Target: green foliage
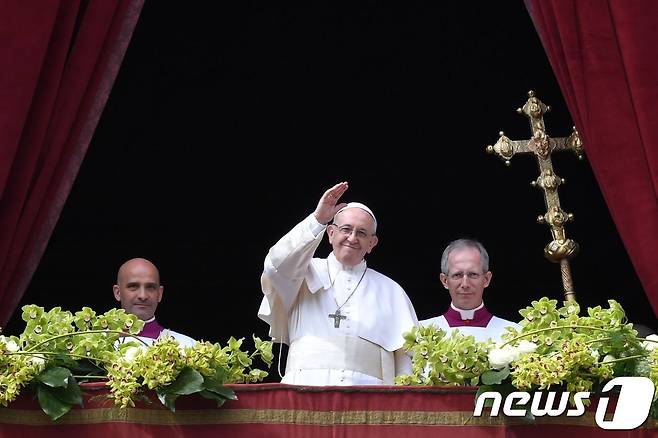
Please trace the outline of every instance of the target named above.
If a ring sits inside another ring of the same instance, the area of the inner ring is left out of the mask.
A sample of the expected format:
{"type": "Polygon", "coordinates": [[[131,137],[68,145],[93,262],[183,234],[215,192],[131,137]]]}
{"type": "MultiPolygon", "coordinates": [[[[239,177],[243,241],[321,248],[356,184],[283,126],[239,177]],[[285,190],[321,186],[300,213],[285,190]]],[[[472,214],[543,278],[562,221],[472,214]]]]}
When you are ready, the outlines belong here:
{"type": "MultiPolygon", "coordinates": [[[[416,328],[404,334],[404,348],[413,355],[412,374],[396,377],[396,383],[408,385],[474,385],[481,384],[480,390],[497,391],[504,395],[514,390],[529,391],[560,388],[571,393],[582,391],[594,392],[607,381],[618,376],[648,376],[658,388],[658,336],[653,335],[645,340],[637,337],[637,333],[627,320],[622,306],[614,300],[608,300],[609,308],[596,307],[587,309],[586,315],[580,316],[580,306],[573,302],[565,302],[558,308],[557,301],[544,297],[518,312],[523,318],[520,330],[508,326],[501,345],[477,342],[470,336],[464,336],[454,331],[449,335],[433,326],[416,328]]],[[[658,389],[652,407],[652,415],[658,419],[658,389]]]]}
{"type": "Polygon", "coordinates": [[[520,323],[522,328],[519,333],[512,329],[504,337],[512,345],[520,339],[529,339],[538,346],[535,352],[521,356],[514,364],[514,369],[511,374],[513,385],[521,390],[546,389],[552,386],[564,386],[568,392],[591,391],[598,385],[616,376],[632,375],[640,359],[647,356],[647,352],[637,337],[637,333],[627,321],[624,311],[620,304],[613,300],[609,300],[609,309],[604,309],[599,306],[587,309],[587,316],[579,317],[579,306],[574,303],[565,302],[563,307],[557,309],[557,300],[550,300],[545,297],[519,312],[524,318],[520,323]]]}
{"type": "Polygon", "coordinates": [[[413,373],[409,375],[396,377],[396,383],[404,385],[477,385],[480,376],[487,368],[487,358],[488,344],[478,342],[471,336],[465,336],[453,331],[449,336],[442,330],[432,326],[426,327],[414,327],[411,332],[404,335],[405,341],[404,348],[413,354],[413,373]]]}
{"type": "Polygon", "coordinates": [[[480,377],[482,385],[492,385],[501,384],[510,376],[510,371],[509,367],[505,367],[499,370],[491,369],[484,372],[480,377]]]}
{"type": "Polygon", "coordinates": [[[256,350],[252,353],[241,350],[244,338],[230,338],[224,347],[217,343],[199,341],[192,347],[181,347],[172,337],[163,337],[149,346],[135,336],[143,328],[144,322],[120,309],[113,309],[99,316],[87,306],[74,314],[57,307],[47,312],[41,307],[34,305],[23,306],[22,317],[27,326],[20,336],[0,337],[0,405],[7,406],[27,387],[33,387],[43,411],[54,420],[67,413],[74,404],[82,405],[83,399],[79,383],[97,379],[106,380],[114,403],[122,408],[130,406],[148,390],[154,390],[161,403],[174,411],[177,397],[197,393],[204,397],[216,400],[219,407],[228,399],[236,399],[235,393],[224,385],[232,383],[249,383],[262,381],[267,375],[266,371],[251,367],[255,358],[259,358],[269,367],[273,361],[272,342],[253,337],[256,350]]]}
{"type": "Polygon", "coordinates": [[[233,393],[222,385],[229,383],[252,383],[260,381],[267,376],[267,372],[250,368],[255,358],[258,357],[270,367],[273,358],[271,341],[263,341],[256,337],[252,337],[257,349],[251,354],[241,350],[243,339],[237,340],[231,336],[226,347],[208,342],[197,342],[194,347],[180,348],[173,338],[159,339],[146,349],[132,345],[124,349],[124,354],[108,368],[109,385],[116,404],[122,407],[132,406],[143,388],[155,389],[161,402],[173,410],[173,404],[178,395],[186,395],[193,387],[192,393],[201,393],[222,403],[225,399],[233,397],[233,393]]]}
{"type": "Polygon", "coordinates": [[[54,366],[44,370],[43,372],[36,376],[37,384],[37,393],[38,399],[43,411],[54,420],[67,413],[74,404],[82,405],[83,401],[82,392],[74,377],[68,369],[62,367],[54,366]]]}

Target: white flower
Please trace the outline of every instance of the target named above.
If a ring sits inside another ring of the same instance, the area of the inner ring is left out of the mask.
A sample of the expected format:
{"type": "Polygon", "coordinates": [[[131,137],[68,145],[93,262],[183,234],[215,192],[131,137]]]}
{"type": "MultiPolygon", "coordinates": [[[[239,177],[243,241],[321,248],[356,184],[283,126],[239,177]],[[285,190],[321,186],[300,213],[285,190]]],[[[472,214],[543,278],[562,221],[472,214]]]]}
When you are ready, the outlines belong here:
{"type": "Polygon", "coordinates": [[[608,354],[603,358],[603,360],[602,362],[604,363],[613,361],[617,359],[615,356],[608,354]]]}
{"type": "Polygon", "coordinates": [[[45,367],[45,358],[41,355],[33,355],[35,356],[31,356],[29,360],[34,364],[37,365],[40,370],[43,370],[45,367]]]}
{"type": "Polygon", "coordinates": [[[19,350],[20,348],[16,343],[14,340],[6,338],[4,335],[0,335],[0,342],[4,343],[7,350],[7,351],[11,352],[15,352],[19,350]]]}
{"type": "Polygon", "coordinates": [[[526,340],[521,340],[518,346],[506,345],[501,348],[497,346],[488,352],[488,359],[490,364],[493,369],[500,369],[519,359],[521,355],[525,354],[532,353],[538,348],[537,344],[526,340]]]}
{"type": "Polygon", "coordinates": [[[642,344],[644,348],[648,351],[652,351],[658,349],[658,335],[656,334],[652,334],[648,336],[645,338],[649,341],[644,341],[642,344]],[[650,342],[653,341],[655,342],[650,342]]]}
{"type": "Polygon", "coordinates": [[[490,365],[493,369],[500,369],[508,365],[519,357],[520,353],[518,349],[510,345],[507,345],[502,348],[494,348],[488,352],[488,358],[490,365]]]}
{"type": "Polygon", "coordinates": [[[534,343],[529,341],[523,340],[521,340],[517,348],[518,348],[520,354],[532,353],[536,350],[538,346],[534,343]]]}
{"type": "Polygon", "coordinates": [[[8,351],[13,352],[17,352],[20,348],[16,343],[14,340],[10,340],[6,343],[6,347],[8,351]]]}
{"type": "Polygon", "coordinates": [[[126,348],[123,354],[124,359],[129,362],[133,362],[136,357],[140,352],[142,349],[142,347],[136,346],[131,346],[127,348],[126,348]]]}
{"type": "Polygon", "coordinates": [[[600,352],[599,354],[598,350],[592,350],[591,353],[590,353],[592,357],[598,360],[600,356],[600,352]]]}

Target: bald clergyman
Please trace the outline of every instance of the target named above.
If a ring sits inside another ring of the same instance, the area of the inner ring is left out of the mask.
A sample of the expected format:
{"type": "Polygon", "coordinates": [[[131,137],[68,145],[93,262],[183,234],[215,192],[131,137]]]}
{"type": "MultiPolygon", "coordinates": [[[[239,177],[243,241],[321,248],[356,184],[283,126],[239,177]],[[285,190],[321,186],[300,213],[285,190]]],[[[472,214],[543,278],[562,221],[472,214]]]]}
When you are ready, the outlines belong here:
{"type": "Polygon", "coordinates": [[[145,326],[138,336],[149,344],[160,337],[171,336],[182,346],[193,346],[197,342],[190,337],[165,328],[159,324],[155,317],[155,312],[163,296],[163,287],[160,283],[159,271],[154,264],[144,258],[137,258],[126,261],[120,268],[117,277],[117,283],[113,287],[114,298],[121,303],[121,307],[128,313],[133,314],[145,322],[145,326]]]}
{"type": "Polygon", "coordinates": [[[266,257],[261,282],[264,295],[258,316],[268,323],[273,340],[290,344],[283,383],[303,385],[351,385],[394,384],[394,376],[411,373],[411,358],[403,352],[403,333],[418,324],[416,313],[405,291],[394,281],[382,274],[367,267],[364,257],[371,252],[378,242],[376,219],[372,211],[361,203],[337,203],[348,187],[345,181],[327,190],[321,198],[315,211],[298,224],[272,247],[266,257]],[[333,249],[327,258],[313,258],[314,254],[326,231],[333,249]]]}

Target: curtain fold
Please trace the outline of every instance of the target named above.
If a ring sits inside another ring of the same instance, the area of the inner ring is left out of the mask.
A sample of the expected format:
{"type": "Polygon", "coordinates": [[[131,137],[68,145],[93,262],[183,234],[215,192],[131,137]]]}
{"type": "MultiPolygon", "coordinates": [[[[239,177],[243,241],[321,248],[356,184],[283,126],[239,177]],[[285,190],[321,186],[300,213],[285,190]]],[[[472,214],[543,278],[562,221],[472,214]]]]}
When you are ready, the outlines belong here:
{"type": "MultiPolygon", "coordinates": [[[[590,163],[617,228],[655,314],[658,315],[658,271],[654,257],[658,247],[658,120],[654,115],[658,97],[658,3],[649,0],[524,0],[535,25],[566,101],[575,124],[581,134],[590,163]]],[[[614,282],[614,270],[610,278],[614,282]]]]}
{"type": "Polygon", "coordinates": [[[0,21],[0,63],[4,66],[0,75],[0,325],[6,325],[21,298],[42,256],[78,171],[116,76],[143,4],[143,0],[128,0],[27,2],[20,0],[3,0],[0,21]]]}

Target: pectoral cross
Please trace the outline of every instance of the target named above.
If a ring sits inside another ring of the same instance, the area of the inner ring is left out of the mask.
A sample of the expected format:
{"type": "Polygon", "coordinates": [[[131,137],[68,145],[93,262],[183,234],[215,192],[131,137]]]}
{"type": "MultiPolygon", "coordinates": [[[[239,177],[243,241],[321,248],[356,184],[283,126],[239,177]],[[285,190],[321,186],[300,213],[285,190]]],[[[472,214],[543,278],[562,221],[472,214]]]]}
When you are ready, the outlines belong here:
{"type": "Polygon", "coordinates": [[[544,247],[544,255],[550,262],[560,263],[565,301],[575,301],[575,293],[568,258],[575,256],[578,252],[579,246],[575,241],[566,238],[564,224],[568,221],[573,221],[573,214],[567,213],[561,208],[557,190],[559,185],[564,184],[565,180],[557,176],[554,171],[551,160],[551,154],[556,151],[565,150],[572,150],[581,160],[584,153],[582,142],[576,130],[567,138],[548,138],[543,119],[543,115],[550,111],[550,107],[542,103],[531,90],[528,94],[529,98],[522,108],[517,109],[517,113],[526,115],[531,123],[532,138],[528,140],[514,141],[505,136],[503,132],[499,133],[500,137],[494,146],[488,146],[486,150],[490,153],[495,153],[505,161],[506,165],[510,165],[510,160],[516,153],[533,153],[538,160],[540,175],[531,185],[542,189],[547,210],[545,214],[538,217],[537,221],[542,224],[546,222],[550,227],[553,240],[544,247]]]}
{"type": "Polygon", "coordinates": [[[340,309],[337,309],[334,314],[329,314],[328,317],[334,319],[334,328],[339,328],[340,326],[340,321],[343,320],[347,319],[347,317],[341,314],[340,309]]]}

